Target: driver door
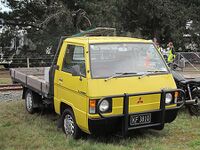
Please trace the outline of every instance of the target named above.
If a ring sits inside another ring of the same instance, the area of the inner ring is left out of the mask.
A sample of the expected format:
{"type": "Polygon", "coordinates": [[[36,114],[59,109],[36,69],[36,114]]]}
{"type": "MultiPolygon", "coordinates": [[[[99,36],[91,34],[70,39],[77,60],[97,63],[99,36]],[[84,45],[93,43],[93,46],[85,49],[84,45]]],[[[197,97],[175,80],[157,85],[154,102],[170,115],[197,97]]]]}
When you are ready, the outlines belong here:
{"type": "Polygon", "coordinates": [[[86,95],[87,91],[87,86],[85,62],[85,52],[84,47],[83,45],[73,44],[69,44],[69,42],[66,46],[63,60],[62,65],[56,74],[57,90],[57,97],[60,102],[63,102],[68,105],[72,107],[77,123],[83,125],[84,121],[86,125],[86,109],[87,99],[86,95]],[[74,68],[79,68],[78,70],[81,72],[75,72],[74,68]]]}

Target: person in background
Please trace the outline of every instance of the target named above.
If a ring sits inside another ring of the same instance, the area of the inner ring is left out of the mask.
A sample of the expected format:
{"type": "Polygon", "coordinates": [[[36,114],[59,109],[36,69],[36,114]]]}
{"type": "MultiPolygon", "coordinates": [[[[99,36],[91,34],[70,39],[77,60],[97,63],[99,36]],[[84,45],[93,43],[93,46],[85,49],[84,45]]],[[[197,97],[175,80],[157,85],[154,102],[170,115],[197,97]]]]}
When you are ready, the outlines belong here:
{"type": "Polygon", "coordinates": [[[172,42],[169,42],[167,46],[169,47],[167,47],[168,57],[167,61],[169,64],[173,63],[173,62],[175,58],[175,50],[172,42]]]}
{"type": "Polygon", "coordinates": [[[157,48],[163,56],[166,62],[167,62],[168,56],[168,54],[166,50],[161,46],[160,45],[157,41],[155,44],[157,48]]]}

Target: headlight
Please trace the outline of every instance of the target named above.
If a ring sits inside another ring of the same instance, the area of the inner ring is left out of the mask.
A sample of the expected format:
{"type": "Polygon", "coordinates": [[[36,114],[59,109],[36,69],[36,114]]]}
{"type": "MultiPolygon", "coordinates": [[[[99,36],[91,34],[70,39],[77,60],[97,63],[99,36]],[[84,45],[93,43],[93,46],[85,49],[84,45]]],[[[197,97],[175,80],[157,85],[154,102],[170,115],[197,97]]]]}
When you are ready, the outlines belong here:
{"type": "Polygon", "coordinates": [[[165,102],[166,104],[170,104],[172,101],[173,97],[171,93],[167,93],[165,97],[165,102]]]}
{"type": "Polygon", "coordinates": [[[99,105],[99,110],[102,112],[104,112],[108,111],[109,107],[109,103],[108,100],[104,99],[106,100],[101,101],[101,103],[99,105]]]}

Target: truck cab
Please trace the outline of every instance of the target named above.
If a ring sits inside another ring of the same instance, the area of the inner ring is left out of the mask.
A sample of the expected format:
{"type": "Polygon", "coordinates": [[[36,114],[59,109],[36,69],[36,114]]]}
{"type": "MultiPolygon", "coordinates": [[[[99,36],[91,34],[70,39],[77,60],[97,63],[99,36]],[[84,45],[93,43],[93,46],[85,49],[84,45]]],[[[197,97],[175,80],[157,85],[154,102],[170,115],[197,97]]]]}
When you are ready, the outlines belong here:
{"type": "Polygon", "coordinates": [[[177,88],[171,73],[159,51],[156,48],[152,41],[140,39],[124,37],[108,37],[73,37],[65,39],[62,43],[58,57],[54,77],[53,101],[56,114],[61,114],[61,123],[63,130],[66,135],[70,135],[76,138],[80,137],[81,133],[84,132],[91,134],[118,132],[125,136],[131,130],[143,128],[163,129],[165,123],[170,123],[176,118],[178,110],[183,104],[183,92],[177,88]]]}

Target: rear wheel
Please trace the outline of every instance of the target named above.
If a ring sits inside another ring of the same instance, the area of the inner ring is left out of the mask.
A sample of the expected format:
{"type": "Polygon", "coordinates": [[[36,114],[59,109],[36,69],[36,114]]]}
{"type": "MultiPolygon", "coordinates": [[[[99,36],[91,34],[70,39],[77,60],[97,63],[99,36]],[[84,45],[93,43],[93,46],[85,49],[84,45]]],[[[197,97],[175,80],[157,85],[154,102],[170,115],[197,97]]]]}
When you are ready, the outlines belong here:
{"type": "Polygon", "coordinates": [[[26,111],[27,109],[28,113],[32,114],[35,113],[37,108],[38,108],[39,104],[40,103],[36,103],[40,101],[40,96],[36,93],[28,89],[25,94],[25,103],[26,111]]]}
{"type": "Polygon", "coordinates": [[[200,116],[200,104],[199,106],[200,100],[200,90],[196,90],[192,92],[192,98],[197,100],[198,104],[197,106],[197,104],[195,105],[196,104],[190,105],[188,107],[189,112],[191,115],[200,116]]]}
{"type": "Polygon", "coordinates": [[[71,136],[75,139],[77,139],[81,137],[82,133],[82,132],[76,123],[73,111],[69,108],[68,108],[66,109],[65,109],[62,115],[62,127],[63,131],[67,136],[71,136]]]}

